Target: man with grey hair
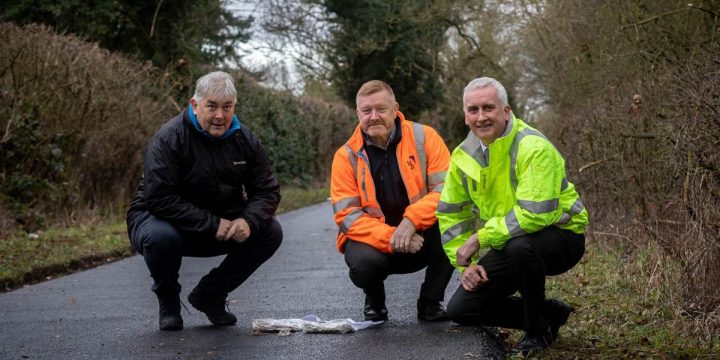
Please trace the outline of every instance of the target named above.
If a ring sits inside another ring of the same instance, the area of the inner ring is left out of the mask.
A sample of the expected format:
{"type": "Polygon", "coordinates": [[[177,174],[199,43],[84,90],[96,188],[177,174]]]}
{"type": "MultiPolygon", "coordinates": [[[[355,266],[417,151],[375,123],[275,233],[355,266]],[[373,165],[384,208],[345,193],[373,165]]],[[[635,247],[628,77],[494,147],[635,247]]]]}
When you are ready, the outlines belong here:
{"type": "Polygon", "coordinates": [[[557,299],[545,299],[545,276],[562,274],[577,264],[583,255],[585,243],[584,231],[588,223],[588,214],[573,184],[567,180],[564,159],[548,139],[538,131],[513,115],[504,88],[497,80],[485,77],[472,80],[464,90],[463,103],[466,125],[471,129],[466,139],[452,153],[451,162],[437,209],[443,246],[450,261],[461,273],[461,284],[448,304],[447,311],[451,320],[461,324],[495,326],[525,330],[525,335],[512,351],[516,353],[529,354],[546,348],[557,338],[559,329],[567,320],[573,308],[557,299]],[[518,290],[522,297],[513,296],[518,290]]]}
{"type": "Polygon", "coordinates": [[[159,326],[161,330],[182,330],[183,322],[180,312],[180,297],[179,270],[183,256],[208,257],[227,254],[223,261],[202,278],[188,296],[189,304],[203,312],[214,325],[233,325],[238,320],[226,307],[228,294],[242,284],[258,267],[272,256],[282,242],[282,228],[274,216],[280,200],[279,185],[270,167],[266,151],[249,129],[240,123],[234,113],[237,96],[232,77],[220,71],[207,74],[197,81],[195,92],[187,109],[165,123],[151,139],[145,152],[144,175],[127,215],[128,234],[133,249],[143,255],[154,282],[152,288],[159,300],[159,326]]]}

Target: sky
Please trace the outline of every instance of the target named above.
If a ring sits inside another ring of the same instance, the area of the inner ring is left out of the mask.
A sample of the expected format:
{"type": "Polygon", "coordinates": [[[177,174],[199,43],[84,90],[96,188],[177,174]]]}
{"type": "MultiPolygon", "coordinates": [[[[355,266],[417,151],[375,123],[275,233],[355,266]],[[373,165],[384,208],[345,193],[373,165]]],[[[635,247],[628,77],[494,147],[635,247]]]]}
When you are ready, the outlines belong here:
{"type": "MultiPolygon", "coordinates": [[[[303,81],[295,64],[292,54],[281,53],[269,48],[269,41],[273,37],[262,28],[262,19],[267,17],[266,1],[261,0],[234,0],[229,3],[227,8],[240,17],[254,16],[254,20],[251,29],[251,40],[239,46],[240,53],[244,55],[240,64],[243,68],[253,71],[268,71],[267,77],[261,81],[262,85],[280,90],[289,90],[297,95],[303,92],[303,81]]],[[[293,45],[287,48],[292,49],[293,45]]]]}

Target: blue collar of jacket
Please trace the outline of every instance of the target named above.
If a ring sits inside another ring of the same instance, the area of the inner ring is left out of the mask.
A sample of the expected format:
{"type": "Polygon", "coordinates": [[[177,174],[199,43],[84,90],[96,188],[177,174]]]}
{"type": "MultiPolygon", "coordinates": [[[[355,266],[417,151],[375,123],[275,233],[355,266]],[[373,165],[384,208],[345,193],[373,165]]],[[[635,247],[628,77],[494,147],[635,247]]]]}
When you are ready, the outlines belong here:
{"type": "Polygon", "coordinates": [[[188,114],[191,121],[196,131],[200,132],[207,137],[214,140],[219,140],[224,139],[232,135],[240,129],[240,124],[238,119],[236,115],[233,116],[232,122],[230,128],[221,136],[216,138],[211,136],[206,130],[202,129],[200,125],[196,116],[193,111],[192,105],[188,105],[188,114]]]}

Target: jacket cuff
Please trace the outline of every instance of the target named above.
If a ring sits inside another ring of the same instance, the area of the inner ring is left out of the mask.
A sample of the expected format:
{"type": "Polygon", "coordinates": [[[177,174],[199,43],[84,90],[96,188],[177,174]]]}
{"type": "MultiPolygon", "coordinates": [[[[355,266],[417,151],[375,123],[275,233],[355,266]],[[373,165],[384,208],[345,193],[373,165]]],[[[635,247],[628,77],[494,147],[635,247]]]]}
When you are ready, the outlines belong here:
{"type": "Polygon", "coordinates": [[[246,215],[245,213],[238,217],[241,218],[245,220],[250,228],[251,234],[255,234],[259,229],[259,224],[251,217],[246,215]]]}
{"type": "Polygon", "coordinates": [[[392,238],[392,235],[396,229],[396,227],[388,227],[386,230],[385,234],[383,234],[383,243],[386,247],[383,249],[377,249],[383,252],[393,254],[394,252],[390,243],[390,239],[392,238]]]}
{"type": "Polygon", "coordinates": [[[478,241],[481,248],[487,248],[491,247],[491,244],[489,239],[488,236],[487,230],[485,228],[481,228],[483,229],[478,230],[477,235],[478,241]]]}
{"type": "Polygon", "coordinates": [[[213,214],[210,214],[209,226],[207,228],[208,233],[214,237],[216,235],[219,228],[220,219],[222,219],[218,216],[213,214]]]}

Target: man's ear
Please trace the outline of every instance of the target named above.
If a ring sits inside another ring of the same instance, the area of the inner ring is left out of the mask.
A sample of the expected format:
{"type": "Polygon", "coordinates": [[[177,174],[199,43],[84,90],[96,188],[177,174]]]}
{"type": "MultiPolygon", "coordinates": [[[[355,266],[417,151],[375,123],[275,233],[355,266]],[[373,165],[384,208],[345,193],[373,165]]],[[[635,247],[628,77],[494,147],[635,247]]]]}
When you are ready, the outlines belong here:
{"type": "Polygon", "coordinates": [[[193,109],[193,111],[196,115],[197,107],[197,101],[193,98],[191,98],[190,101],[191,104],[193,109]]]}
{"type": "Polygon", "coordinates": [[[400,110],[400,106],[398,102],[395,102],[394,104],[394,108],[395,112],[396,112],[400,110]]]}
{"type": "Polygon", "coordinates": [[[506,106],[503,108],[504,116],[507,124],[508,121],[509,122],[511,114],[511,110],[510,106],[506,106]]]}

